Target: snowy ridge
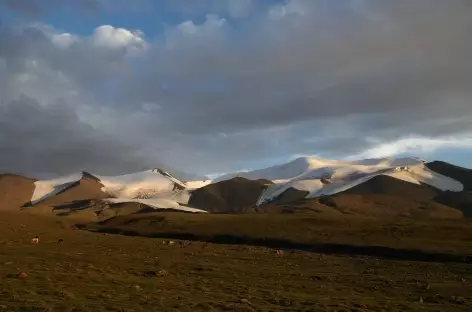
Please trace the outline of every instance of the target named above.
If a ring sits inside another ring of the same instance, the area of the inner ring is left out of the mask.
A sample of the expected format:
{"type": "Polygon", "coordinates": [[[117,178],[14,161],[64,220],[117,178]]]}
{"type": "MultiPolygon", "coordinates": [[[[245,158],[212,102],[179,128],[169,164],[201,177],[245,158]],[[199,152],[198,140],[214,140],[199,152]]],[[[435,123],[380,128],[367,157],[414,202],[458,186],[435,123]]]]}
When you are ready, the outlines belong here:
{"type": "Polygon", "coordinates": [[[152,197],[157,194],[170,192],[177,188],[183,189],[187,187],[183,182],[171,176],[164,175],[155,169],[118,176],[103,176],[95,175],[103,186],[102,191],[109,194],[114,197],[121,198],[133,198],[140,197],[143,193],[147,193],[147,197],[152,197]]]}
{"type": "Polygon", "coordinates": [[[284,164],[254,171],[229,174],[217,178],[214,182],[222,181],[236,177],[243,177],[249,179],[268,179],[275,183],[269,186],[260,196],[257,205],[270,202],[290,188],[301,190],[309,192],[306,198],[313,198],[321,196],[335,194],[346,190],[363,183],[379,175],[386,175],[415,184],[423,183],[444,191],[463,191],[463,186],[460,182],[432,171],[425,166],[423,160],[415,158],[390,158],[368,159],[353,161],[346,161],[330,160],[312,157],[303,157],[284,164]]]}
{"type": "Polygon", "coordinates": [[[77,183],[83,178],[94,178],[102,185],[101,191],[112,197],[107,200],[114,203],[123,202],[139,202],[158,209],[173,209],[194,212],[201,212],[201,210],[186,207],[179,204],[188,204],[190,195],[189,191],[211,183],[212,180],[183,182],[169,173],[158,168],[153,169],[145,171],[117,176],[105,176],[95,175],[84,172],[70,175],[54,179],[35,181],[35,189],[31,201],[33,205],[38,203],[63,191],[77,183]]]}
{"type": "Polygon", "coordinates": [[[194,212],[204,211],[183,206],[188,203],[192,191],[212,183],[231,179],[235,177],[241,177],[252,180],[262,179],[271,180],[274,184],[270,185],[259,197],[257,205],[270,202],[290,188],[308,192],[306,198],[312,198],[339,193],[363,183],[379,175],[385,175],[414,184],[426,184],[443,191],[453,191],[458,192],[463,190],[463,186],[460,182],[432,171],[425,166],[425,161],[417,158],[389,158],[367,159],[352,161],[331,160],[312,157],[303,157],[284,164],[247,172],[238,172],[223,175],[213,180],[189,181],[182,181],[171,174],[158,168],[150,170],[117,176],[103,176],[90,174],[85,172],[73,174],[55,179],[36,181],[31,201],[33,205],[59,193],[76,184],[83,178],[96,180],[101,191],[109,195],[108,202],[116,203],[123,202],[138,202],[157,209],[173,209],[194,212]]]}
{"type": "Polygon", "coordinates": [[[186,182],[187,186],[187,190],[190,191],[200,188],[212,183],[212,180],[207,179],[207,180],[190,181],[186,182]]]}
{"type": "MultiPolygon", "coordinates": [[[[102,191],[120,199],[142,199],[171,200],[175,203],[187,204],[190,196],[189,191],[203,186],[210,183],[210,180],[204,181],[193,181],[185,182],[178,179],[167,172],[160,169],[153,169],[146,171],[118,176],[96,176],[103,185],[102,191]]],[[[158,208],[166,208],[161,206],[158,208]]]]}
{"type": "Polygon", "coordinates": [[[34,182],[35,188],[31,200],[31,202],[33,205],[50,197],[56,195],[79,181],[82,177],[83,173],[77,173],[54,179],[44,180],[39,180],[34,182]]]}
{"type": "Polygon", "coordinates": [[[187,183],[178,179],[169,173],[159,168],[155,168],[151,170],[153,172],[157,172],[161,174],[163,176],[167,178],[173,182],[179,185],[183,188],[187,187],[187,183]]]}

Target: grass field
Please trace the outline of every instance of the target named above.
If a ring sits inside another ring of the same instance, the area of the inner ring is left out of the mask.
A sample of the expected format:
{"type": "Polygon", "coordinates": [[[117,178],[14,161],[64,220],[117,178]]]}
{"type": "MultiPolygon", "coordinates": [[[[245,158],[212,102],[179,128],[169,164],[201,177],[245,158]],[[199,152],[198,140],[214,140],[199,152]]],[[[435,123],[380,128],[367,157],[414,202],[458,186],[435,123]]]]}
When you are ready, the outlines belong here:
{"type": "Polygon", "coordinates": [[[125,215],[109,219],[104,222],[86,225],[88,229],[113,233],[165,238],[180,238],[204,241],[213,241],[267,245],[284,248],[294,245],[343,244],[358,246],[383,246],[400,249],[417,249],[429,252],[439,252],[455,254],[472,254],[472,220],[466,219],[444,219],[430,220],[419,219],[415,220],[403,218],[387,219],[317,215],[313,213],[281,214],[214,214],[210,215],[177,213],[141,214],[125,215]]]}
{"type": "Polygon", "coordinates": [[[165,213],[113,219],[101,225],[90,227],[91,230],[112,230],[149,236],[180,237],[184,234],[193,240],[187,245],[166,245],[162,242],[169,239],[103,234],[84,230],[74,231],[70,227],[74,219],[30,215],[26,213],[1,213],[0,218],[0,311],[350,311],[472,311],[472,264],[461,262],[424,261],[384,258],[374,255],[360,255],[348,252],[335,255],[305,251],[285,251],[283,256],[276,254],[275,250],[264,246],[264,242],[293,243],[313,245],[325,243],[359,246],[387,246],[400,253],[407,249],[414,249],[427,255],[432,252],[457,255],[471,254],[472,232],[471,223],[466,220],[442,221],[374,220],[352,218],[324,219],[309,215],[192,215],[176,213],[165,213]],[[205,248],[201,240],[213,241],[219,234],[236,244],[210,244],[205,248]],[[38,234],[42,242],[38,245],[31,244],[30,239],[38,234]],[[29,276],[20,280],[16,275],[22,271],[29,276]],[[256,241],[259,246],[245,245],[256,241]],[[61,237],[64,244],[56,244],[61,237]],[[245,240],[234,240],[236,236],[245,240]]]}

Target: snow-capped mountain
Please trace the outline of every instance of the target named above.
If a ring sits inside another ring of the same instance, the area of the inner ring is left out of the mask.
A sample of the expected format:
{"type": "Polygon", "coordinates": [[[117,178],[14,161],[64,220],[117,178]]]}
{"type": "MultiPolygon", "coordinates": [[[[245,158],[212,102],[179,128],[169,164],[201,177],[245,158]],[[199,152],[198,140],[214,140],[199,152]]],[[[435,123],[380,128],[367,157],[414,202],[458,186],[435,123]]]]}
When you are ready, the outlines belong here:
{"type": "Polygon", "coordinates": [[[303,157],[287,163],[263,169],[246,172],[227,174],[216,179],[212,182],[217,182],[237,177],[241,177],[253,180],[260,179],[271,180],[274,184],[268,187],[261,195],[257,203],[259,205],[269,202],[291,188],[308,192],[307,198],[311,198],[339,193],[369,180],[379,175],[385,175],[415,184],[426,184],[443,191],[451,191],[458,192],[463,190],[463,185],[458,181],[435,172],[427,168],[423,160],[416,158],[390,158],[368,159],[353,161],[330,160],[312,157],[303,157]]]}
{"type": "Polygon", "coordinates": [[[162,193],[166,193],[178,190],[182,190],[186,188],[186,183],[176,178],[170,174],[158,168],[150,170],[118,176],[105,176],[95,175],[103,186],[102,190],[106,193],[118,198],[124,197],[122,198],[153,197],[162,193]]]}
{"type": "MultiPolygon", "coordinates": [[[[214,205],[215,201],[226,202],[235,201],[235,197],[239,197],[251,194],[251,200],[245,201],[246,205],[260,206],[272,202],[290,190],[302,191],[298,198],[314,198],[341,193],[369,181],[376,183],[374,178],[380,176],[391,178],[395,181],[420,186],[429,186],[441,193],[445,191],[460,192],[465,188],[460,181],[446,175],[441,174],[428,168],[425,161],[415,157],[366,159],[353,161],[331,160],[313,157],[303,157],[283,164],[247,172],[237,172],[224,175],[212,180],[183,181],[172,174],[159,168],[117,176],[104,176],[83,172],[49,180],[34,181],[34,191],[31,198],[31,204],[34,205],[53,197],[56,202],[64,202],[61,198],[88,199],[97,199],[110,203],[120,203],[131,202],[140,203],[156,209],[169,209],[196,212],[219,211],[206,206],[214,205]],[[77,190],[78,185],[87,186],[88,190],[80,191],[82,195],[65,196],[59,195],[71,189],[77,190]],[[255,184],[240,180],[214,188],[220,182],[232,180],[237,177],[249,180],[260,180],[255,184]],[[191,206],[189,203],[199,203],[191,206]]],[[[292,198],[288,195],[282,198],[292,198]]]]}
{"type": "Polygon", "coordinates": [[[206,181],[183,181],[175,177],[171,174],[158,168],[145,171],[117,176],[107,176],[95,175],[85,172],[70,175],[48,180],[39,180],[34,182],[35,188],[31,200],[33,205],[38,203],[58,194],[79,183],[82,178],[92,179],[98,182],[101,186],[101,191],[111,197],[107,201],[115,203],[124,202],[139,202],[155,208],[162,209],[168,208],[196,212],[196,210],[179,205],[186,204],[189,199],[189,193],[192,189],[200,187],[211,182],[210,180],[206,181]]]}

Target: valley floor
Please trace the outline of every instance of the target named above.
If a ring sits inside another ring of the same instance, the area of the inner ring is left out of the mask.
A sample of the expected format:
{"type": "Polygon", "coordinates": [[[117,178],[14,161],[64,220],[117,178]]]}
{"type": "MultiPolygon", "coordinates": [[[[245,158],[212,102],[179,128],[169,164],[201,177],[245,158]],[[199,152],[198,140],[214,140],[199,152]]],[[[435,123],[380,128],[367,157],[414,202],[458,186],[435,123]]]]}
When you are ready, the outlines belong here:
{"type": "Polygon", "coordinates": [[[461,256],[471,255],[472,228],[469,220],[433,221],[389,220],[383,221],[351,218],[321,219],[311,215],[196,215],[164,213],[113,219],[101,225],[88,227],[93,231],[72,230],[73,219],[4,212],[0,216],[0,311],[359,311],[472,311],[472,264],[463,262],[461,256]],[[372,245],[388,247],[399,253],[413,248],[424,253],[440,253],[458,256],[449,262],[426,258],[421,261],[354,253],[336,254],[286,250],[281,256],[273,249],[263,246],[263,241],[272,242],[276,241],[316,245],[327,243],[361,246],[372,245]],[[168,239],[104,234],[94,231],[113,230],[137,235],[177,237],[183,234],[194,240],[185,244],[163,245],[168,239]],[[206,247],[202,240],[212,241],[216,235],[246,237],[235,244],[210,244],[206,247]],[[40,245],[32,245],[29,240],[38,234],[41,239],[40,245]],[[22,280],[16,276],[22,271],[29,276],[22,280]],[[251,239],[256,239],[259,246],[250,246],[251,239]],[[57,244],[58,239],[64,239],[64,244],[57,244]]]}

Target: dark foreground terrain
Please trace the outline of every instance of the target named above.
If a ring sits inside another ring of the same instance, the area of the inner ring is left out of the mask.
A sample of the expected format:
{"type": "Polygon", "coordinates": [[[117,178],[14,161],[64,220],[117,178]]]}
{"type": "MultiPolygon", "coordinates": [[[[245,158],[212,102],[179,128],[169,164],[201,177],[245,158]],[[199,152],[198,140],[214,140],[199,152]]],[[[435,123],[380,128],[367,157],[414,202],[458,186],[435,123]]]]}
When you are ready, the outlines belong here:
{"type": "Polygon", "coordinates": [[[177,213],[158,213],[115,218],[101,224],[84,225],[82,230],[72,230],[71,225],[75,223],[73,219],[3,212],[0,217],[0,311],[350,311],[472,311],[472,264],[468,263],[472,248],[472,222],[468,220],[430,221],[360,219],[351,217],[321,218],[313,214],[273,215],[193,215],[177,213]],[[276,249],[296,246],[305,248],[297,251],[285,249],[282,255],[276,253],[276,249]],[[37,234],[42,240],[38,246],[29,242],[37,234]],[[127,235],[105,235],[99,231],[121,233],[127,235]],[[22,271],[28,275],[26,279],[17,278],[22,271]],[[162,243],[170,240],[174,241],[173,246],[162,243]],[[156,238],[150,238],[128,235],[144,235],[156,238]],[[206,246],[202,241],[214,242],[206,246]],[[64,244],[56,243],[63,238],[64,244]]]}

